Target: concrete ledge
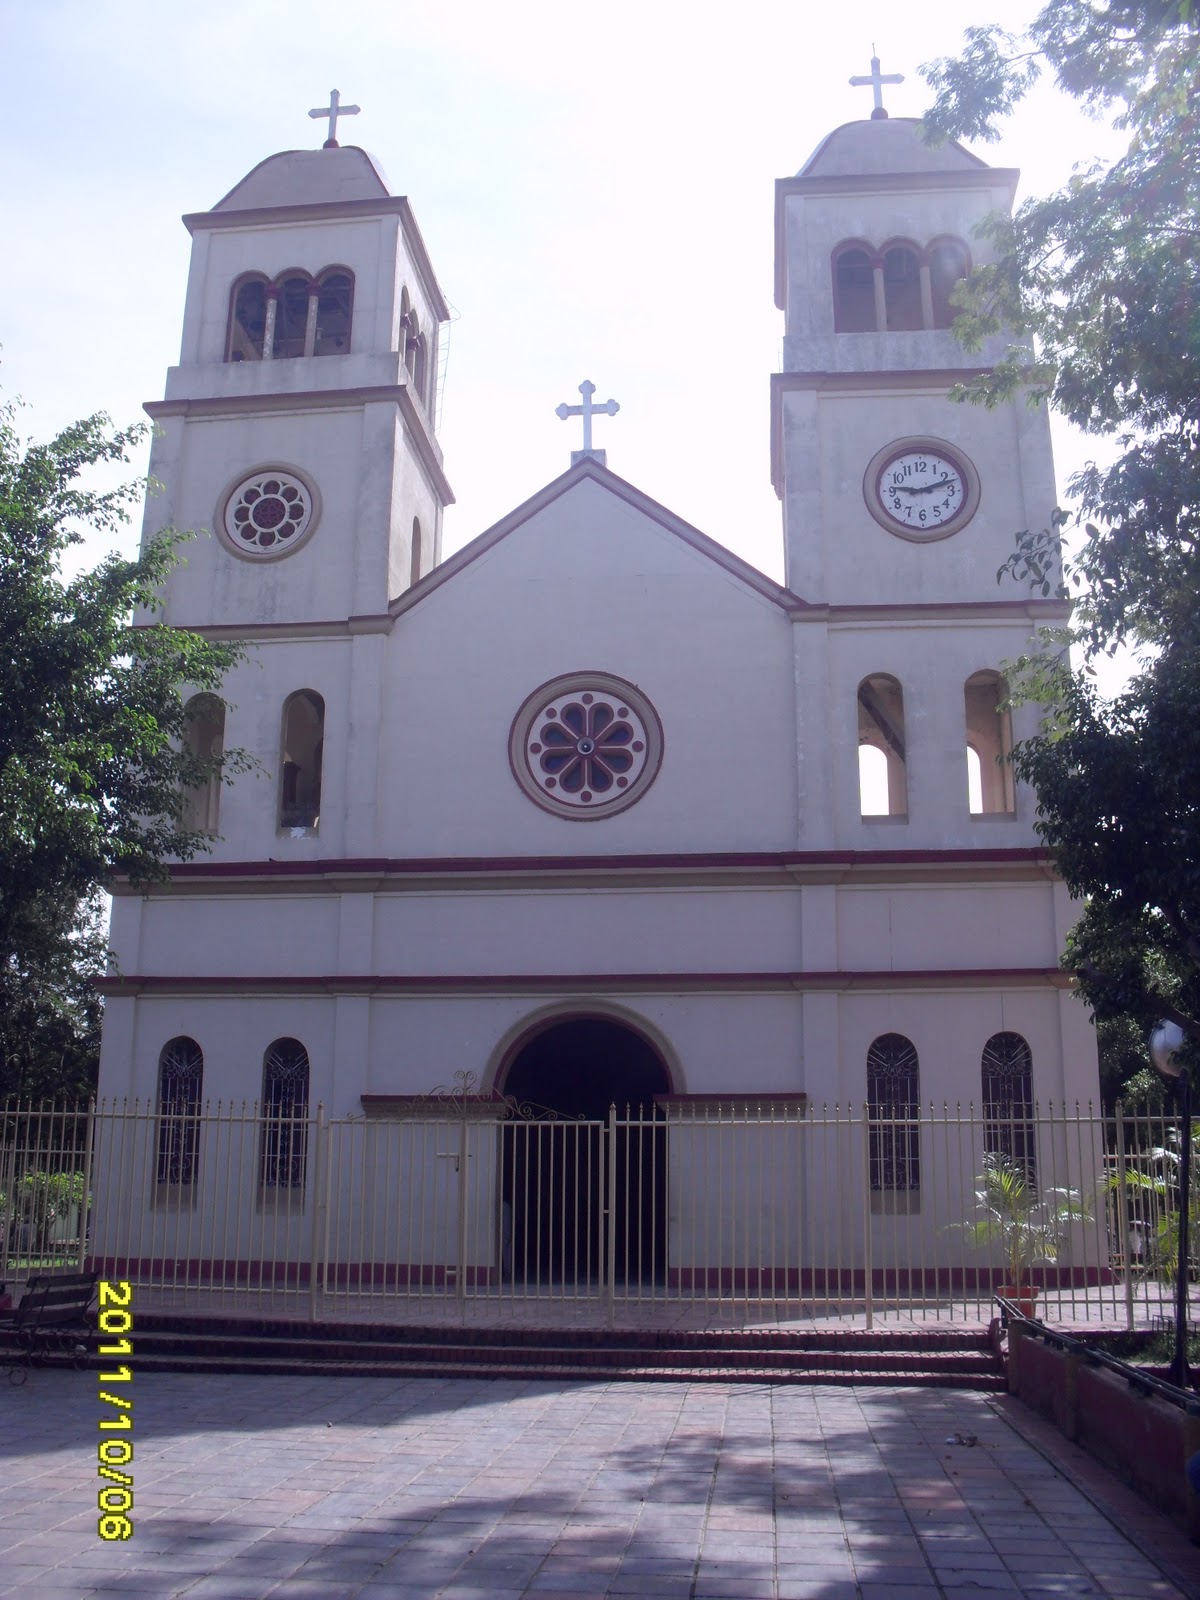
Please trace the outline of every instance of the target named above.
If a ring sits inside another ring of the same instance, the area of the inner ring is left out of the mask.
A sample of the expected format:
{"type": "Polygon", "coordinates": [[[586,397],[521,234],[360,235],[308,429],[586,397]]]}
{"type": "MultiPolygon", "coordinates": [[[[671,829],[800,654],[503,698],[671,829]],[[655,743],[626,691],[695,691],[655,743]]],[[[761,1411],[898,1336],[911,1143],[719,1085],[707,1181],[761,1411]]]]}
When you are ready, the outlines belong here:
{"type": "Polygon", "coordinates": [[[1186,1461],[1200,1449],[1200,1418],[1138,1388],[1115,1372],[1090,1364],[1086,1356],[1054,1347],[1031,1335],[1015,1322],[1010,1327],[1008,1374],[1009,1391],[1181,1526],[1195,1540],[1200,1541],[1200,1498],[1189,1488],[1186,1461]]]}

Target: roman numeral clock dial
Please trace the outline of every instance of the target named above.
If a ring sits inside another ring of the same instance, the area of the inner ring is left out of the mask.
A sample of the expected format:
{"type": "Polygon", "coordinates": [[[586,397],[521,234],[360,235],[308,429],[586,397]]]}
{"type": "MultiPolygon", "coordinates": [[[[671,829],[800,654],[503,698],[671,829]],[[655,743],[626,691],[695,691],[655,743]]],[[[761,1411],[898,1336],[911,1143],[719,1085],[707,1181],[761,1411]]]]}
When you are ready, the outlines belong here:
{"type": "Polygon", "coordinates": [[[873,457],[864,476],[863,489],[866,503],[876,521],[891,533],[917,542],[945,538],[961,529],[975,513],[979,498],[979,477],[973,465],[962,451],[933,438],[908,438],[891,442],[873,457]]]}

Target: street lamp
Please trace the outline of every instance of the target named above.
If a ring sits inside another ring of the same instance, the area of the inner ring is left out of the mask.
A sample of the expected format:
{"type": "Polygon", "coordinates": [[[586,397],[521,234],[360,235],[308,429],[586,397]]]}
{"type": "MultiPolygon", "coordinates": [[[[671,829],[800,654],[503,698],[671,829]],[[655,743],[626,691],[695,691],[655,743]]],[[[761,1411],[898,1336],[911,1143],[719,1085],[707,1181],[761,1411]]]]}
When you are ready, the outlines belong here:
{"type": "Polygon", "coordinates": [[[1153,1030],[1149,1039],[1149,1051],[1152,1063],[1161,1076],[1177,1083],[1181,1121],[1181,1140],[1178,1211],[1179,1220],[1176,1301],[1175,1351],[1170,1371],[1171,1380],[1181,1387],[1189,1387],[1189,1371],[1187,1361],[1187,1312],[1188,1290],[1191,1136],[1190,1077],[1180,1053],[1185,1041],[1184,1031],[1174,1022],[1164,1021],[1153,1030]]]}

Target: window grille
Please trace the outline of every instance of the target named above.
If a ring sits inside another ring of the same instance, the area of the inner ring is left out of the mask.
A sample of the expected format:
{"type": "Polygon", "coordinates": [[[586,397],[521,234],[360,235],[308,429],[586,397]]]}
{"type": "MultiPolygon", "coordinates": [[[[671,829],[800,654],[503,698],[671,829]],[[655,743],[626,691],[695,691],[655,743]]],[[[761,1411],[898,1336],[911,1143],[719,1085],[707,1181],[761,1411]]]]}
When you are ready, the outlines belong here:
{"type": "Polygon", "coordinates": [[[891,1032],[875,1039],[868,1052],[867,1062],[870,1170],[872,1191],[916,1191],[920,1189],[919,1072],[918,1054],[909,1039],[891,1032]]]}
{"type": "Polygon", "coordinates": [[[261,1182],[263,1189],[283,1189],[302,1190],[305,1180],[309,1083],[309,1058],[303,1045],[295,1038],[280,1038],[265,1052],[262,1107],[261,1182]]]}
{"type": "Polygon", "coordinates": [[[993,1035],[986,1043],[982,1058],[982,1095],[985,1129],[985,1148],[989,1153],[1001,1155],[1013,1164],[1023,1167],[1030,1187],[1036,1185],[1036,1132],[1032,1091],[1032,1058],[1030,1048],[1021,1035],[1009,1030],[993,1035]]]}
{"type": "Polygon", "coordinates": [[[203,1055],[197,1043],[189,1037],[181,1036],[171,1040],[164,1046],[159,1059],[159,1110],[157,1168],[157,1182],[161,1185],[190,1186],[195,1183],[197,1174],[203,1067],[203,1055]]]}

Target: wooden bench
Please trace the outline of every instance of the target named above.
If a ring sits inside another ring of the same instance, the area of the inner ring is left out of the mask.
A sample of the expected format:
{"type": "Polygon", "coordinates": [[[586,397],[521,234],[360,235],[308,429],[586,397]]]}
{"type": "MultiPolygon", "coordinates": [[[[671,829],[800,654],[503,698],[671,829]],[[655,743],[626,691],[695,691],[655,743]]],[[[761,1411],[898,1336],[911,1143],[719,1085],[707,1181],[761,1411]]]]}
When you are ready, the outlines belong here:
{"type": "Polygon", "coordinates": [[[97,1274],[75,1273],[38,1276],[28,1280],[19,1302],[11,1313],[0,1316],[0,1339],[5,1347],[0,1358],[9,1369],[10,1381],[23,1382],[30,1365],[50,1354],[68,1355],[75,1366],[82,1366],[86,1360],[89,1340],[95,1333],[95,1320],[90,1311],[97,1292],[97,1274]]]}

